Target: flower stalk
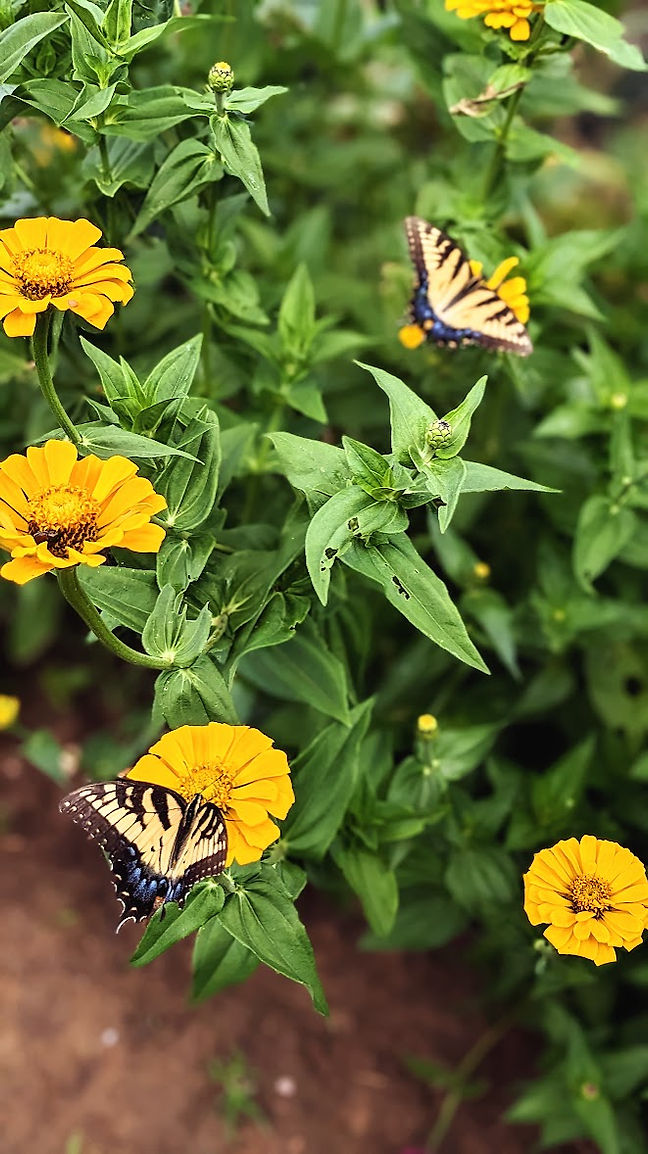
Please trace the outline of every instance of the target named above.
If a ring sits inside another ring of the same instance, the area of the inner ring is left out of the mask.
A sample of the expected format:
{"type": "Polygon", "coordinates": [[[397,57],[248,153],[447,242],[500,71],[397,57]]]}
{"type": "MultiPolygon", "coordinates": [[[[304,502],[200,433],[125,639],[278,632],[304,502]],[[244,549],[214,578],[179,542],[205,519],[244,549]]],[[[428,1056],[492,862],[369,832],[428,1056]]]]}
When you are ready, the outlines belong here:
{"type": "Polygon", "coordinates": [[[88,628],[100,642],[116,656],[134,665],[151,669],[162,670],[171,669],[173,663],[138,652],[117,638],[107,626],[79,583],[76,566],[56,572],[60,590],[65,599],[82,619],[88,628]]]}
{"type": "Polygon", "coordinates": [[[51,313],[47,311],[37,317],[34,333],[31,339],[33,359],[36,367],[41,391],[56,419],[57,423],[74,445],[78,447],[81,443],[81,438],[75,426],[67,414],[59,399],[54,385],[49,362],[48,345],[51,322],[51,313]]]}

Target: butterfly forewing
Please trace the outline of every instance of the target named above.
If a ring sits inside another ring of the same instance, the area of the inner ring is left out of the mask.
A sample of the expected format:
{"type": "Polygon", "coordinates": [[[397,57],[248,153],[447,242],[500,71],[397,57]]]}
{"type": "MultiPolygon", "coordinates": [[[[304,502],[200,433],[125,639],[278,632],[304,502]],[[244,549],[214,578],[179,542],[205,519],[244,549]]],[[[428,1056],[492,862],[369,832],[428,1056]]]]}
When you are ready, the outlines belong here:
{"type": "Polygon", "coordinates": [[[410,253],[416,272],[416,282],[410,310],[411,320],[425,331],[429,340],[452,347],[475,344],[488,348],[514,352],[524,356],[532,352],[532,345],[525,328],[505,302],[479,277],[473,275],[469,262],[458,245],[441,230],[418,217],[407,217],[405,225],[410,253]]]}
{"type": "Polygon", "coordinates": [[[68,813],[105,850],[113,874],[117,895],[123,906],[123,915],[118,928],[129,919],[139,921],[149,916],[160,902],[176,901],[181,907],[194,882],[223,871],[227,851],[226,827],[219,809],[197,796],[189,803],[173,791],[148,783],[122,780],[85,786],[68,795],[60,804],[61,812],[68,813]]]}

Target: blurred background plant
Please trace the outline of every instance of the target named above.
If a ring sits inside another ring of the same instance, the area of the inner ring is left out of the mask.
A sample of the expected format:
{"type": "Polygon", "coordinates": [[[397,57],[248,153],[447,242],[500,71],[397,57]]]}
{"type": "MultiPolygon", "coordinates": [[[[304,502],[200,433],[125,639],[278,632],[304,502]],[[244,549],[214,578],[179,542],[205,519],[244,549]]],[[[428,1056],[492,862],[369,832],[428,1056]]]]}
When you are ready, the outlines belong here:
{"type": "MultiPolygon", "coordinates": [[[[172,586],[193,620],[206,603],[211,614],[209,646],[189,669],[161,675],[151,722],[152,677],[83,646],[83,633],[48,578],[0,590],[8,664],[0,690],[9,696],[35,684],[61,710],[94,703],[80,764],[92,777],[113,777],[142,754],[163,726],[221,718],[226,707],[271,735],[292,757],[297,803],[261,870],[278,875],[291,902],[307,880],[341,902],[354,892],[367,918],[366,949],[434,950],[472,926],[471,948],[488,1008],[496,1019],[509,1007],[543,1039],[537,1077],[519,1097],[509,1117],[540,1126],[546,1147],[589,1136],[605,1154],[646,1152],[647,1014],[641,1002],[648,966],[640,949],[597,971],[583,958],[559,957],[523,917],[520,879],[536,849],[584,832],[618,841],[648,861],[648,770],[647,445],[648,387],[648,222],[645,76],[638,51],[623,38],[618,5],[552,0],[532,15],[528,42],[444,10],[442,0],[228,0],[192,3],[5,3],[0,37],[2,226],[30,215],[87,216],[125,253],[138,291],[101,336],[84,323],[64,326],[55,364],[61,399],[95,451],[125,451],[165,492],[172,512],[155,573],[122,556],[118,597],[113,566],[92,575],[84,585],[110,626],[134,640],[155,613],[159,587],[172,586]],[[481,351],[405,350],[397,339],[412,287],[401,219],[413,211],[447,229],[489,273],[513,253],[528,284],[534,354],[526,360],[481,351]],[[417,505],[404,501],[391,446],[388,401],[401,379],[439,415],[453,411],[485,372],[489,377],[465,450],[474,463],[507,473],[445,495],[440,519],[430,491],[417,505]],[[304,533],[325,503],[360,479],[383,520],[356,524],[317,598],[303,556],[304,533]],[[405,532],[424,563],[426,592],[419,618],[359,560],[405,532]],[[460,654],[436,644],[424,604],[442,577],[467,627],[460,654]],[[233,66],[234,88],[216,94],[205,87],[215,58],[233,66]],[[185,448],[203,462],[201,471],[158,456],[160,445],[185,448]],[[381,368],[374,377],[352,363],[357,357],[381,368]]],[[[251,972],[259,958],[213,921],[173,922],[166,933],[153,921],[137,954],[144,962],[196,927],[193,998],[207,997],[251,972]]],[[[52,430],[27,347],[0,336],[0,433],[4,457],[52,430]]],[[[55,737],[28,735],[25,752],[39,768],[66,781],[55,737]]],[[[646,38],[646,11],[638,6],[624,14],[631,41],[646,38]]]]}

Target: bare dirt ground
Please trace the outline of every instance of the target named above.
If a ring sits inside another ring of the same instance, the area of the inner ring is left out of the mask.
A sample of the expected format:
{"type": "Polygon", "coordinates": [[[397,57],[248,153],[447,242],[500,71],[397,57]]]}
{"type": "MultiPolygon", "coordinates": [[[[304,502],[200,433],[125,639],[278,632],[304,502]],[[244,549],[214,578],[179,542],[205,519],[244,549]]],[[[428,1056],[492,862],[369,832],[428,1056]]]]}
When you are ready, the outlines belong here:
{"type": "MultiPolygon", "coordinates": [[[[454,948],[430,955],[367,954],[356,950],[361,923],[308,893],[301,904],[332,1011],[329,1020],[315,1014],[305,991],[261,966],[251,979],[197,1007],[188,1006],[191,944],[183,943],[148,967],[132,970],[127,963],[141,933],[130,923],[118,937],[114,933],[118,908],[102,856],[56,811],[60,791],[8,749],[0,761],[3,819],[0,853],[3,900],[3,948],[0,954],[0,1136],[1,1154],[399,1154],[405,1147],[421,1145],[438,1111],[440,1095],[417,1082],[402,1064],[408,1054],[456,1065],[485,1027],[474,982],[454,948]],[[229,1139],[219,1105],[219,1089],[209,1074],[210,1062],[228,1057],[239,1049],[256,1074],[265,1123],[247,1122],[229,1139]]],[[[480,1071],[490,1084],[485,1097],[462,1104],[442,1154],[529,1154],[536,1141],[531,1129],[508,1127],[500,1120],[517,1079],[532,1071],[532,1040],[513,1032],[494,1049],[480,1071]]]]}

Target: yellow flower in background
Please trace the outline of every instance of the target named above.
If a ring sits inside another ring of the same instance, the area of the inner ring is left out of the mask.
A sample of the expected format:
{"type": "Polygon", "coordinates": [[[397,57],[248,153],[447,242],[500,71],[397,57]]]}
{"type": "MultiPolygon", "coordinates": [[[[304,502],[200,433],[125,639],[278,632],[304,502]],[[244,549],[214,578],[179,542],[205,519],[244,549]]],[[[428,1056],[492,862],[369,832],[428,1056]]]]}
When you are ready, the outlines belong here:
{"type": "Polygon", "coordinates": [[[0,575],[20,585],[46,572],[79,564],[95,567],[106,561],[101,551],[117,545],[140,552],[157,552],[166,534],[161,527],[150,523],[151,517],[167,506],[165,499],[157,494],[148,480],[137,475],[137,466],[123,456],[114,456],[105,461],[91,455],[79,460],[76,448],[68,441],[50,440],[42,447],[29,447],[25,455],[13,454],[0,464],[0,546],[10,551],[12,559],[1,567],[0,575]]]}
{"type": "Polygon", "coordinates": [[[5,730],[12,726],[17,719],[20,709],[20,702],[18,697],[8,695],[0,694],[0,730],[5,730]]]}
{"type": "Polygon", "coordinates": [[[13,227],[0,230],[0,312],[6,334],[11,337],[33,335],[37,315],[52,305],[59,310],[71,310],[101,330],[114,311],[114,302],[127,303],[133,296],[131,271],[122,263],[123,255],[119,249],[94,247],[102,231],[85,219],[72,221],[41,217],[17,220],[13,227]]]}
{"type": "Polygon", "coordinates": [[[199,794],[220,809],[226,823],[228,838],[227,867],[235,861],[242,865],[258,861],[264,850],[279,837],[280,831],[268,815],[284,819],[294,800],[287,757],[281,750],[274,748],[272,740],[254,728],[213,722],[203,726],[183,726],[163,736],[126,774],[127,778],[148,782],[174,790],[188,800],[199,794]]]}
{"type": "Polygon", "coordinates": [[[45,167],[53,161],[57,153],[63,153],[74,154],[77,149],[77,139],[70,133],[47,122],[41,122],[38,138],[32,149],[34,159],[40,167],[45,167]]]}
{"type": "Polygon", "coordinates": [[[578,955],[593,960],[597,965],[616,960],[615,947],[631,950],[641,943],[643,931],[648,925],[648,883],[644,866],[636,856],[616,843],[585,835],[579,841],[573,837],[536,853],[528,873],[524,876],[525,892],[524,910],[532,924],[549,923],[544,935],[559,953],[578,955]]]}
{"type": "MultiPolygon", "coordinates": [[[[525,277],[519,276],[506,280],[511,270],[519,264],[518,257],[511,257],[500,263],[490,278],[485,281],[486,285],[495,292],[510,309],[522,324],[526,324],[530,315],[529,299],[527,294],[525,277]]],[[[471,270],[475,276],[481,276],[483,265],[480,261],[470,260],[471,270]]]]}
{"type": "Polygon", "coordinates": [[[530,0],[472,0],[445,0],[445,8],[449,11],[456,11],[459,19],[469,19],[474,17],[483,16],[485,25],[494,29],[505,28],[513,41],[525,41],[529,39],[531,30],[528,18],[543,6],[530,0]]]}

